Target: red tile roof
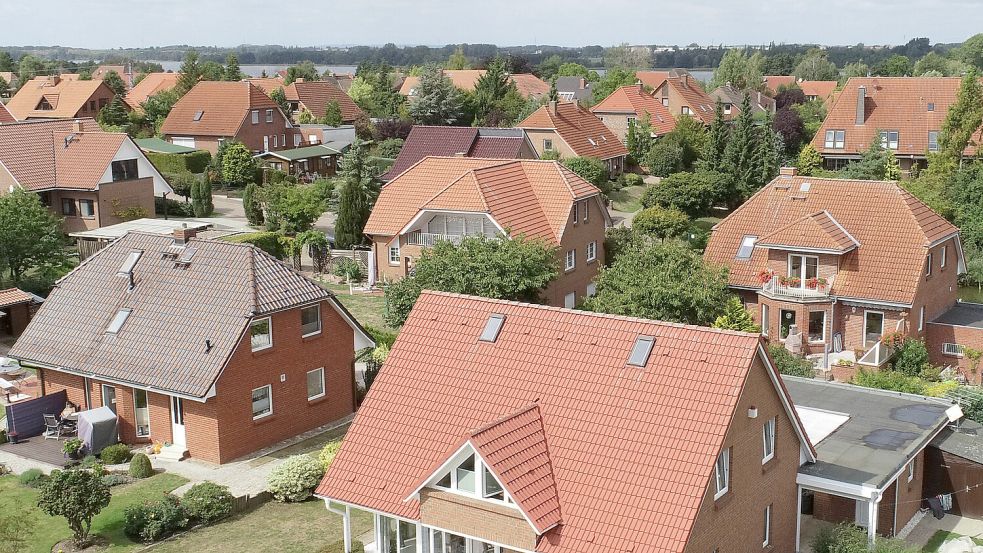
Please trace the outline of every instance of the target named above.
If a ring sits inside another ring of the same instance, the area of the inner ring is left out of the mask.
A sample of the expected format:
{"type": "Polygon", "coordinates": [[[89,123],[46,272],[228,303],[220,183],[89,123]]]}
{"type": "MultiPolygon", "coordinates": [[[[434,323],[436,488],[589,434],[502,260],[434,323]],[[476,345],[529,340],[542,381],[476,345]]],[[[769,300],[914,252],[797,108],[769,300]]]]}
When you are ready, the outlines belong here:
{"type": "MultiPolygon", "coordinates": [[[[950,106],[955,102],[961,82],[961,78],[933,77],[873,77],[869,78],[851,78],[837,97],[824,122],[812,141],[812,145],[823,155],[857,155],[866,150],[879,131],[899,131],[898,155],[924,156],[928,150],[928,131],[940,131],[950,106]],[[825,134],[827,130],[845,130],[845,149],[825,148],[825,134]],[[856,125],[858,91],[861,86],[866,87],[865,118],[863,125],[856,125]],[[933,104],[933,111],[928,111],[929,104],[933,104]]],[[[983,128],[974,135],[977,141],[983,139],[983,128]]],[[[973,155],[976,149],[970,146],[966,151],[966,155],[973,155]]]]}
{"type": "Polygon", "coordinates": [[[599,103],[589,110],[593,113],[603,113],[632,114],[640,119],[648,114],[650,118],[653,132],[658,135],[662,135],[672,131],[675,127],[676,119],[670,114],[668,109],[653,95],[642,90],[641,85],[630,85],[619,88],[599,103]]]}
{"type": "Polygon", "coordinates": [[[958,229],[915,198],[895,182],[851,180],[780,176],[763,188],[713,229],[705,254],[706,260],[729,267],[729,281],[732,286],[758,287],[757,274],[766,267],[767,253],[766,248],[755,248],[750,259],[735,259],[743,236],[767,237],[777,231],[781,242],[795,241],[795,230],[800,229],[804,218],[816,216],[814,228],[823,228],[822,233],[831,233],[829,240],[845,245],[844,238],[830,227],[833,220],[861,245],[843,255],[831,292],[838,297],[911,304],[921,278],[928,245],[957,234],[958,229]],[[802,183],[809,183],[808,191],[802,191],[802,183]],[[825,211],[830,219],[816,215],[825,211]]]}
{"type": "Polygon", "coordinates": [[[248,82],[201,81],[175,104],[161,128],[160,133],[166,135],[208,136],[233,137],[253,109],[275,109],[279,111],[279,106],[258,88],[248,82]],[[202,112],[200,119],[196,121],[195,117],[198,112],[202,112]]]}
{"type": "MultiPolygon", "coordinates": [[[[524,97],[541,97],[549,93],[550,85],[546,83],[534,75],[530,74],[513,74],[510,79],[515,83],[518,90],[524,97]]],[[[444,70],[443,74],[458,88],[465,91],[474,91],[477,81],[487,72],[484,70],[444,70]]],[[[420,76],[407,76],[401,84],[399,91],[403,96],[413,96],[420,83],[420,76]]]]}
{"type": "Polygon", "coordinates": [[[660,87],[671,75],[671,71],[637,71],[635,74],[638,81],[654,90],[660,87]]]}
{"type": "Polygon", "coordinates": [[[6,289],[0,290],[0,307],[6,307],[22,303],[34,302],[34,296],[17,288],[6,289]]]}
{"type": "MultiPolygon", "coordinates": [[[[757,335],[435,292],[422,293],[318,490],[317,495],[410,519],[418,519],[420,502],[410,497],[423,478],[448,457],[449,450],[476,435],[502,478],[517,489],[542,490],[541,494],[518,494],[526,505],[542,505],[529,513],[543,526],[557,519],[562,523],[542,535],[535,550],[544,553],[583,553],[625,551],[653,553],[682,552],[711,481],[713,468],[752,365],[761,350],[757,335]],[[638,336],[654,336],[654,347],[644,368],[625,364],[638,336]],[[495,343],[477,340],[490,314],[501,314],[506,318],[495,343]],[[548,458],[560,511],[555,514],[545,466],[548,458]],[[543,438],[528,406],[533,402],[539,409],[543,438]],[[535,466],[543,469],[520,479],[518,473],[535,466]],[[498,450],[513,442],[522,446],[498,450]]],[[[782,386],[775,392],[788,399],[782,386]]]]}
{"type": "Polygon", "coordinates": [[[475,141],[468,155],[471,157],[497,159],[505,159],[518,158],[520,154],[525,137],[512,136],[478,136],[475,141]]]}
{"type": "MultiPolygon", "coordinates": [[[[519,159],[525,136],[482,136],[481,133],[492,129],[481,129],[473,127],[430,126],[414,125],[411,130],[394,164],[381,178],[385,181],[392,179],[425,157],[430,156],[450,156],[463,154],[468,157],[500,159],[519,159]]],[[[510,129],[502,129],[501,134],[509,133],[510,129]]],[[[515,133],[523,132],[516,129],[515,133]]]]}
{"type": "Polygon", "coordinates": [[[665,85],[673,88],[690,108],[692,115],[704,123],[709,125],[713,120],[715,116],[715,107],[716,101],[702,89],[698,81],[694,78],[690,76],[683,76],[681,77],[671,77],[667,79],[665,85]]]}
{"type": "Polygon", "coordinates": [[[789,75],[782,75],[780,76],[764,76],[763,81],[765,88],[773,95],[777,93],[779,87],[789,87],[796,83],[796,77],[789,75]]]}
{"type": "Polygon", "coordinates": [[[16,121],[12,114],[7,110],[4,104],[0,101],[0,124],[5,123],[11,123],[16,121]]]}
{"type": "Polygon", "coordinates": [[[814,96],[821,100],[826,101],[830,99],[838,85],[838,81],[802,81],[798,83],[804,94],[808,97],[812,97],[814,96]]]}
{"type": "Polygon", "coordinates": [[[519,128],[543,130],[554,130],[578,156],[593,157],[602,160],[626,156],[628,152],[616,136],[595,116],[588,110],[573,102],[561,102],[556,105],[555,111],[548,105],[542,107],[515,126],[519,128]]]}
{"type": "Polygon", "coordinates": [[[859,244],[827,211],[823,210],[805,216],[758,239],[756,245],[780,249],[797,248],[805,248],[831,251],[842,253],[856,248],[859,244]]]}
{"type": "MultiPolygon", "coordinates": [[[[260,88],[265,93],[268,95],[278,88],[284,88],[286,93],[286,85],[283,77],[278,76],[274,77],[261,77],[245,79],[248,82],[260,88]]],[[[296,101],[296,97],[292,98],[289,97],[286,99],[296,101]]]]}
{"type": "Polygon", "coordinates": [[[549,94],[550,89],[550,85],[532,74],[513,74],[510,79],[515,83],[518,90],[525,98],[540,98],[549,94]]]}
{"type": "Polygon", "coordinates": [[[289,101],[295,99],[316,117],[323,117],[328,103],[334,101],[338,103],[340,108],[343,122],[348,123],[355,121],[359,116],[364,114],[351,98],[334,83],[326,81],[301,81],[292,83],[285,88],[285,94],[289,101]]]}
{"type": "Polygon", "coordinates": [[[520,160],[494,160],[458,157],[427,157],[384,186],[363,231],[368,235],[395,236],[423,210],[452,210],[488,213],[503,228],[535,238],[543,238],[554,243],[560,243],[574,201],[599,194],[599,190],[556,161],[520,160]]]}
{"type": "Polygon", "coordinates": [[[23,84],[7,105],[7,109],[19,120],[31,118],[71,118],[76,116],[93,96],[100,92],[108,98],[112,97],[112,91],[100,80],[92,80],[86,81],[67,79],[63,77],[36,77],[23,84]],[[47,110],[36,109],[44,98],[53,109],[47,110]]]}
{"type": "Polygon", "coordinates": [[[179,73],[154,72],[148,74],[129,90],[125,99],[132,109],[136,109],[151,96],[163,91],[171,89],[175,87],[180,76],[179,73]]]}

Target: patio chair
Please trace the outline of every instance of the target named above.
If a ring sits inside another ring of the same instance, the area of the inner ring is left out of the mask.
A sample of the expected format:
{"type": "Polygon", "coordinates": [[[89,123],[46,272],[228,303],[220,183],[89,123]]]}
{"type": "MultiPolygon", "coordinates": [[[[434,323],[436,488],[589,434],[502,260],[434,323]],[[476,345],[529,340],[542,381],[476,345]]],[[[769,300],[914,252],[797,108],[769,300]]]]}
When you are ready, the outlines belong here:
{"type": "Polygon", "coordinates": [[[43,414],[45,429],[43,435],[44,439],[59,439],[61,431],[61,426],[54,414],[43,414]]]}

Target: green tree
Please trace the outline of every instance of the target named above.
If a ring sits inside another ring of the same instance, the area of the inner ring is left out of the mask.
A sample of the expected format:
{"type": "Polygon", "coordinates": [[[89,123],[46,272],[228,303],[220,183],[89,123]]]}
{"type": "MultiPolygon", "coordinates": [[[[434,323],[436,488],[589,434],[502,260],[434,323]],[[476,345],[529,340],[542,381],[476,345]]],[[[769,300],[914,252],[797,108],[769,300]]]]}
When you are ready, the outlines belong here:
{"type": "Polygon", "coordinates": [[[64,236],[61,230],[61,220],[42,204],[37,194],[19,189],[0,197],[0,268],[7,271],[15,283],[19,283],[30,268],[41,272],[50,271],[64,265],[66,259],[64,249],[64,236]]]}
{"type": "Polygon", "coordinates": [[[201,64],[201,80],[206,81],[221,81],[225,80],[225,67],[221,64],[215,61],[208,60],[201,64]]]}
{"type": "Polygon", "coordinates": [[[710,125],[702,157],[701,167],[713,171],[720,171],[724,169],[725,154],[730,132],[730,127],[724,119],[724,112],[722,103],[718,100],[716,104],[714,120],[710,125]]]}
{"type": "Polygon", "coordinates": [[[930,164],[930,169],[937,171],[951,171],[963,158],[964,151],[968,146],[977,144],[972,138],[983,122],[983,88],[979,81],[979,77],[976,71],[970,71],[963,79],[957,94],[956,102],[950,106],[938,137],[939,152],[930,164]]]}
{"type": "Polygon", "coordinates": [[[637,81],[634,71],[621,67],[610,68],[601,79],[593,85],[592,91],[594,102],[599,102],[608,96],[621,86],[634,85],[637,81]]]}
{"type": "Polygon", "coordinates": [[[632,46],[627,43],[622,43],[617,46],[605,49],[604,56],[604,63],[606,68],[625,68],[633,70],[648,69],[651,65],[651,55],[648,49],[644,47],[636,47],[632,46]]]}
{"type": "Polygon", "coordinates": [[[705,150],[708,137],[706,127],[697,118],[686,116],[681,116],[677,119],[675,128],[659,140],[678,145],[682,151],[682,156],[681,160],[683,169],[688,171],[694,168],[705,150]]]}
{"type": "Polygon", "coordinates": [[[19,59],[18,66],[18,76],[21,84],[25,83],[36,76],[43,74],[46,70],[45,62],[36,56],[29,54],[25,54],[19,59]]]}
{"type": "Polygon", "coordinates": [[[259,197],[258,185],[253,182],[249,182],[244,189],[243,198],[243,207],[248,222],[255,227],[264,224],[264,216],[261,199],[259,197]]]}
{"type": "Polygon", "coordinates": [[[235,142],[226,147],[221,158],[221,169],[222,179],[226,186],[240,187],[255,180],[256,174],[257,164],[250,151],[246,146],[239,142],[235,142]]]}
{"type": "Polygon", "coordinates": [[[144,124],[152,129],[156,135],[157,133],[176,102],[181,98],[175,89],[161,91],[148,97],[141,105],[143,109],[144,124]]]}
{"type": "Polygon", "coordinates": [[[862,154],[860,160],[851,162],[839,172],[838,177],[842,178],[860,180],[884,180],[888,169],[894,156],[892,152],[883,148],[879,137],[875,137],[867,149],[862,154]]]}
{"type": "Polygon", "coordinates": [[[268,231],[278,231],[291,236],[306,232],[312,229],[315,222],[326,211],[326,205],[318,189],[312,186],[303,186],[285,182],[274,184],[268,184],[263,188],[262,194],[265,210],[265,224],[268,231]]]}
{"type": "Polygon", "coordinates": [[[99,123],[104,127],[121,127],[126,125],[130,119],[126,108],[126,104],[122,101],[122,96],[114,96],[111,102],[101,109],[98,116],[99,123]]]}
{"type": "Polygon", "coordinates": [[[727,296],[727,269],[706,264],[701,255],[682,245],[670,243],[663,244],[657,243],[642,244],[634,243],[616,257],[609,267],[602,268],[595,280],[597,293],[586,301],[585,306],[588,310],[650,319],[709,326],[725,311],[727,296]]]}
{"type": "Polygon", "coordinates": [[[724,313],[716,318],[713,324],[713,328],[724,329],[755,333],[760,332],[760,327],[754,323],[752,316],[744,306],[740,299],[735,296],[730,296],[727,301],[724,313]]]}
{"type": "Polygon", "coordinates": [[[339,188],[338,213],[335,228],[335,243],[338,248],[346,249],[363,243],[365,239],[363,231],[375,196],[374,175],[368,163],[368,151],[360,140],[356,140],[340,161],[340,173],[342,180],[339,188]]]}
{"type": "Polygon", "coordinates": [[[663,242],[667,239],[675,238],[685,235],[690,226],[690,218],[683,212],[675,208],[667,208],[658,205],[644,209],[636,214],[632,222],[632,230],[640,236],[650,236],[663,242]]]}
{"type": "Polygon", "coordinates": [[[802,149],[799,154],[796,167],[798,174],[805,176],[817,176],[822,167],[822,157],[812,144],[807,144],[802,149]]]}
{"type": "Polygon", "coordinates": [[[311,124],[317,122],[317,118],[307,109],[303,108],[297,117],[298,124],[311,124]]]}
{"type": "Polygon", "coordinates": [[[869,66],[860,61],[845,65],[842,72],[843,79],[847,79],[855,77],[868,77],[871,73],[869,66]]]}
{"type": "Polygon", "coordinates": [[[929,73],[937,73],[944,76],[949,76],[950,60],[941,55],[933,51],[925,55],[915,63],[912,74],[915,76],[923,76],[929,73]]]}
{"type": "Polygon", "coordinates": [[[771,114],[766,115],[765,124],[757,128],[754,162],[757,176],[753,183],[754,188],[750,193],[755,192],[778,175],[782,162],[782,154],[784,150],[784,143],[781,137],[773,128],[771,114]]]}
{"type": "Polygon", "coordinates": [[[8,96],[10,91],[9,84],[6,80],[0,77],[0,97],[4,97],[8,96]]]}
{"type": "Polygon", "coordinates": [[[838,76],[838,71],[836,65],[828,59],[827,54],[821,50],[815,49],[807,53],[794,70],[794,76],[801,80],[811,80],[828,81],[837,80],[838,76]]]}
{"type": "Polygon", "coordinates": [[[959,59],[965,63],[979,70],[983,70],[983,33],[979,33],[969,38],[956,50],[956,54],[959,59]]]}
{"type": "Polygon", "coordinates": [[[651,175],[664,178],[683,170],[683,148],[675,142],[662,139],[658,141],[652,146],[644,157],[642,161],[651,175]]]}
{"type": "Polygon", "coordinates": [[[285,92],[283,87],[278,87],[271,92],[270,97],[280,108],[283,113],[288,117],[291,113],[290,104],[286,97],[285,92]]]}
{"type": "Polygon", "coordinates": [[[416,92],[416,97],[410,106],[409,112],[411,116],[418,124],[433,125],[451,125],[457,123],[463,115],[463,94],[443,73],[440,67],[432,64],[425,67],[420,78],[420,85],[416,92]]]}
{"type": "Polygon", "coordinates": [[[780,374],[794,376],[813,378],[816,374],[812,363],[803,357],[789,352],[782,344],[771,344],[768,346],[769,354],[776,369],[780,374]]]}
{"type": "Polygon", "coordinates": [[[17,66],[14,61],[13,57],[6,51],[0,51],[0,71],[7,72],[17,72],[17,66]]]}
{"type": "Polygon", "coordinates": [[[647,208],[658,206],[666,208],[675,208],[681,211],[691,218],[696,218],[706,215],[715,202],[723,200],[729,195],[732,187],[731,178],[727,173],[700,170],[692,173],[680,172],[663,179],[660,183],[647,186],[641,200],[642,205],[647,208]]]}
{"type": "Polygon", "coordinates": [[[448,241],[439,241],[431,248],[424,249],[414,268],[414,273],[386,288],[386,324],[394,328],[402,325],[422,290],[434,290],[480,296],[489,298],[533,302],[539,301],[541,292],[559,273],[555,248],[540,239],[530,240],[521,235],[510,238],[475,235],[464,237],[459,245],[448,241]]]}
{"type": "Polygon", "coordinates": [[[606,165],[598,159],[589,157],[575,157],[564,159],[561,163],[573,172],[588,182],[600,189],[605,190],[610,188],[608,184],[609,177],[609,173],[606,165]]]}
{"type": "Polygon", "coordinates": [[[182,64],[179,71],[180,75],[176,82],[175,88],[179,97],[182,96],[192,89],[202,78],[202,70],[197,51],[192,49],[186,53],[182,64]]]}
{"type": "Polygon", "coordinates": [[[235,54],[230,53],[226,59],[226,64],[224,70],[224,80],[229,81],[239,81],[243,78],[238,59],[235,54]]]}
{"type": "Polygon", "coordinates": [[[488,121],[492,111],[497,109],[508,93],[517,88],[506,69],[505,59],[497,58],[489,62],[487,70],[476,82],[474,91],[468,97],[469,103],[476,122],[482,125],[489,125],[488,121]]]}
{"type": "Polygon", "coordinates": [[[316,67],[312,61],[306,60],[287,68],[286,76],[284,82],[287,86],[300,79],[307,81],[316,81],[320,80],[320,74],[316,67]]]}
{"type": "Polygon", "coordinates": [[[347,92],[356,105],[366,113],[376,113],[377,109],[374,103],[375,96],[373,86],[363,77],[359,76],[354,78],[347,92]]]}
{"type": "Polygon", "coordinates": [[[750,96],[745,93],[740,109],[725,150],[725,164],[728,173],[732,175],[735,193],[728,199],[728,207],[735,208],[759,188],[760,174],[756,169],[755,156],[758,133],[751,109],[750,96]]]}
{"type": "Polygon", "coordinates": [[[125,96],[127,91],[127,87],[120,75],[115,70],[111,70],[103,77],[103,83],[109,87],[113,91],[114,95],[121,98],[125,96]]]}
{"type": "Polygon", "coordinates": [[[655,141],[652,137],[651,117],[646,111],[640,120],[630,120],[626,136],[626,146],[630,154],[636,161],[643,160],[651,149],[655,141]]]}
{"type": "Polygon", "coordinates": [[[192,185],[191,189],[192,209],[195,217],[207,217],[211,215],[214,209],[212,201],[211,184],[206,178],[202,180],[196,180],[192,185]]]}
{"type": "Polygon", "coordinates": [[[585,78],[588,82],[593,82],[599,80],[597,72],[590,70],[582,64],[569,62],[570,63],[564,63],[559,66],[556,75],[559,76],[573,76],[585,78]]]}
{"type": "Polygon", "coordinates": [[[708,85],[708,89],[712,90],[725,85],[729,84],[739,90],[760,90],[763,86],[763,72],[764,58],[759,51],[749,56],[743,49],[730,49],[723,56],[708,85]]]}
{"type": "Polygon", "coordinates": [[[324,114],[320,121],[321,124],[333,127],[338,127],[342,125],[342,112],[339,103],[335,100],[329,100],[326,105],[324,114]]]}
{"type": "Polygon", "coordinates": [[[49,516],[60,516],[65,518],[73,534],[74,545],[80,549],[89,546],[89,534],[93,517],[109,504],[111,496],[109,486],[102,482],[101,475],[86,469],[71,469],[60,471],[54,471],[40,487],[38,497],[38,507],[49,516]]]}
{"type": "Polygon", "coordinates": [[[895,54],[885,60],[875,68],[875,73],[879,76],[902,77],[911,75],[913,71],[912,63],[908,57],[899,54],[895,54]]]}
{"type": "Polygon", "coordinates": [[[446,69],[451,70],[461,70],[470,69],[470,63],[467,57],[464,53],[463,48],[459,46],[449,58],[445,65],[446,69]]]}
{"type": "Polygon", "coordinates": [[[924,371],[930,367],[929,357],[927,349],[923,340],[911,339],[906,339],[897,350],[892,361],[893,370],[897,371],[908,376],[918,376],[922,375],[924,371]]]}

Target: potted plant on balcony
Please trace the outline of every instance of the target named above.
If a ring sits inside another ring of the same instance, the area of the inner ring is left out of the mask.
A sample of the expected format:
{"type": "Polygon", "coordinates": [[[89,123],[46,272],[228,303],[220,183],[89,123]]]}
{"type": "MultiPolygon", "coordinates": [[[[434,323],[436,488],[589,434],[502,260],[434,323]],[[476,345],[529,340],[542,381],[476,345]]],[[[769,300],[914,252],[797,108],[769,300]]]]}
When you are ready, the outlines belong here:
{"type": "Polygon", "coordinates": [[[769,282],[774,276],[774,271],[767,269],[763,269],[756,275],[759,282],[763,284],[769,282]]]}
{"type": "Polygon", "coordinates": [[[807,279],[806,284],[807,288],[820,291],[824,291],[828,283],[827,279],[820,277],[814,277],[807,279]]]}
{"type": "Polygon", "coordinates": [[[791,287],[798,287],[801,283],[801,278],[793,276],[784,276],[780,278],[780,284],[791,287]]]}

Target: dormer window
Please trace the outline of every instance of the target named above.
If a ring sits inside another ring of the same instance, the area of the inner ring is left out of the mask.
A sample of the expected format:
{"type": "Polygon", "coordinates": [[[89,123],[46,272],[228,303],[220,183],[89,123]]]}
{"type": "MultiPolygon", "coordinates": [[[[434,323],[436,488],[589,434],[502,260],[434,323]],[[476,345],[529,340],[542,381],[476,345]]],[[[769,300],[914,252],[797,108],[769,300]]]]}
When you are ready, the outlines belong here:
{"type": "Polygon", "coordinates": [[[465,458],[451,467],[447,473],[433,484],[435,487],[479,498],[498,501],[514,505],[513,501],[505,491],[502,485],[484,462],[474,454],[472,450],[468,449],[471,453],[465,458]]]}
{"type": "Polygon", "coordinates": [[[505,499],[504,489],[491,472],[487,466],[483,466],[483,483],[482,496],[487,499],[496,499],[502,501],[505,499]]]}
{"type": "Polygon", "coordinates": [[[731,114],[732,110],[732,104],[728,103],[727,103],[725,104],[724,105],[724,114],[731,114]]]}
{"type": "Polygon", "coordinates": [[[691,107],[687,106],[682,106],[681,110],[681,114],[684,115],[692,115],[691,107]]]}

